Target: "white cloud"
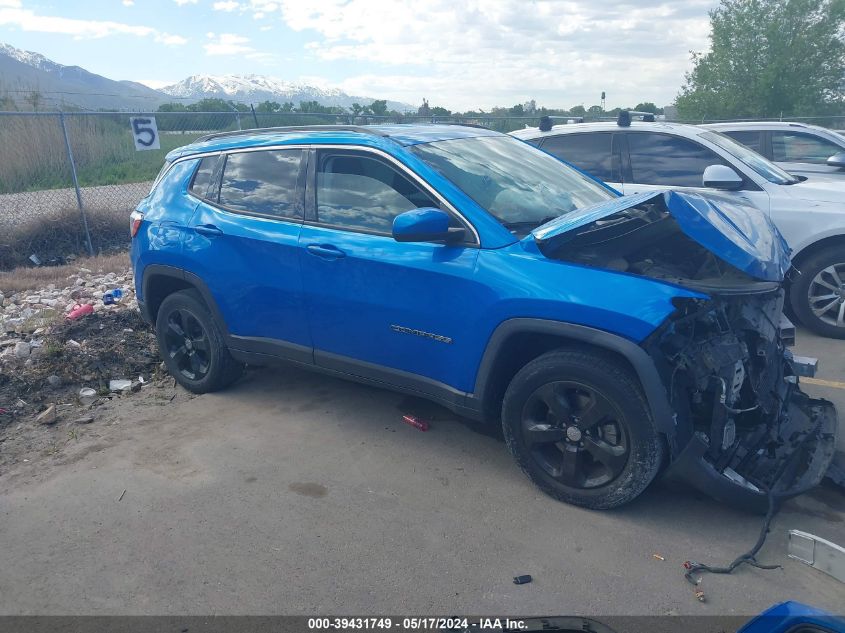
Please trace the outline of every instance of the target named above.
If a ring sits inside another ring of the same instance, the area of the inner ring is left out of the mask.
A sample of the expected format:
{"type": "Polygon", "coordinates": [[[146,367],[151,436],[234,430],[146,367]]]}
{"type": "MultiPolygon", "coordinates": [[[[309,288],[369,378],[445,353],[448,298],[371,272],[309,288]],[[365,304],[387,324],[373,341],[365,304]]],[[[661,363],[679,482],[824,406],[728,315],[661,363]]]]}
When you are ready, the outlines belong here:
{"type": "Polygon", "coordinates": [[[460,109],[516,104],[535,97],[540,105],[565,108],[583,102],[588,106],[597,103],[602,90],[608,91],[608,107],[652,100],[662,105],[673,99],[689,66],[688,50],[703,50],[707,45],[708,11],[718,0],[624,0],[618,3],[583,3],[572,0],[467,0],[458,4],[450,0],[428,0],[423,11],[416,0],[325,0],[308,4],[299,0],[277,0],[284,21],[292,29],[315,34],[306,51],[319,60],[366,62],[370,68],[387,67],[384,73],[371,72],[347,79],[343,86],[349,93],[375,95],[416,103],[426,96],[432,103],[460,109]]]}
{"type": "Polygon", "coordinates": [[[20,0],[0,0],[0,8],[21,8],[22,5],[20,0]]]}
{"type": "Polygon", "coordinates": [[[127,7],[131,7],[135,4],[134,0],[122,0],[122,2],[123,6],[127,7]]]}
{"type": "Polygon", "coordinates": [[[187,43],[186,39],[180,36],[168,34],[151,27],[140,25],[133,25],[111,21],[89,20],[51,16],[36,15],[32,10],[13,8],[3,8],[0,4],[0,26],[7,26],[16,27],[28,32],[38,32],[68,35],[72,36],[76,39],[94,39],[117,35],[128,35],[144,37],[151,37],[157,42],[169,45],[177,45],[187,43]]]}
{"type": "Polygon", "coordinates": [[[182,6],[189,4],[197,4],[198,0],[174,0],[174,1],[177,5],[182,6]]]}
{"type": "Polygon", "coordinates": [[[145,79],[137,79],[136,82],[147,86],[154,89],[159,89],[164,87],[178,82],[175,80],[145,79]]]}
{"type": "Polygon", "coordinates": [[[216,2],[213,4],[213,8],[215,11],[232,12],[240,7],[239,3],[234,0],[226,0],[222,1],[216,2]]]}
{"type": "Polygon", "coordinates": [[[217,34],[210,32],[206,34],[209,40],[204,46],[207,55],[212,56],[225,56],[238,55],[254,61],[269,62],[275,57],[271,54],[258,51],[250,44],[249,38],[239,35],[231,33],[225,33],[217,34]]]}

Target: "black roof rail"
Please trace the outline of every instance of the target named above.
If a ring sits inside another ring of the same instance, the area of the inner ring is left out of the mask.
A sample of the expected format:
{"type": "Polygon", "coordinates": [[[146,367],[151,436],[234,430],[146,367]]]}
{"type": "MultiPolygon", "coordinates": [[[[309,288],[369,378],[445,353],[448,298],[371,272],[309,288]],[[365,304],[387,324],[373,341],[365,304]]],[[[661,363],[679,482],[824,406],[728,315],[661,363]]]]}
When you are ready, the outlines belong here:
{"type": "Polygon", "coordinates": [[[621,127],[629,127],[631,123],[631,116],[640,116],[643,122],[655,122],[655,113],[629,110],[621,110],[617,119],[617,125],[621,127]]]}
{"type": "Polygon", "coordinates": [[[307,126],[303,125],[295,126],[286,126],[263,128],[258,128],[214,133],[206,135],[195,140],[193,143],[198,143],[223,138],[227,138],[250,134],[255,135],[269,135],[288,132],[311,131],[348,131],[357,132],[384,137],[388,137],[389,135],[372,127],[355,125],[321,124],[307,126]]]}

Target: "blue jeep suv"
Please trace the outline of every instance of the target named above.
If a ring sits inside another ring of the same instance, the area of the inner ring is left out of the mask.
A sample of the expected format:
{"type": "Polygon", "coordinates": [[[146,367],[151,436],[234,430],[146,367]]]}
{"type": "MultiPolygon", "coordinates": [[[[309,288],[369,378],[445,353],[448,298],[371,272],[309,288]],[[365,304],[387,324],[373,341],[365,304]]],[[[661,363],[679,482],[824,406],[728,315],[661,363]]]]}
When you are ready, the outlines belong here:
{"type": "Polygon", "coordinates": [[[263,365],[280,360],[433,400],[466,417],[502,425],[507,445],[522,469],[544,491],[558,499],[596,509],[616,507],[637,497],[662,469],[717,498],[764,509],[772,499],[800,493],[819,482],[833,456],[836,415],[831,403],[808,398],[798,387],[798,377],[813,370],[812,360],[796,358],[785,347],[794,332],[783,316],[782,280],[789,266],[789,249],[766,217],[750,206],[668,191],[626,197],[538,149],[513,138],[481,128],[446,125],[292,127],[214,134],[171,152],[151,191],[131,216],[132,254],[138,300],[145,318],[154,326],[167,368],[186,389],[199,393],[222,389],[237,378],[245,364],[263,365]]]}

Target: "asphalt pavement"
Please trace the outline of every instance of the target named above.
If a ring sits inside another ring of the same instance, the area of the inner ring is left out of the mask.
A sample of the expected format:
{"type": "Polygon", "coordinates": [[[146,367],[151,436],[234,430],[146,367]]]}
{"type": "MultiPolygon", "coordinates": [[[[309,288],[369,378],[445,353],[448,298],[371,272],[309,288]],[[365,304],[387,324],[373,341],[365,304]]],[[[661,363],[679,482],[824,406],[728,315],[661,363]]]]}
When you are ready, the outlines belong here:
{"type": "MultiPolygon", "coordinates": [[[[788,502],[777,517],[759,559],[784,566],[771,572],[745,566],[729,576],[704,576],[705,603],[697,601],[682,572],[685,559],[723,566],[753,545],[762,519],[688,491],[671,490],[656,483],[636,502],[613,512],[592,512],[557,502],[538,492],[515,466],[500,438],[425,402],[295,369],[254,372],[226,392],[194,397],[179,389],[174,399],[142,394],[109,404],[56,454],[37,456],[0,476],[0,614],[442,614],[471,613],[619,615],[638,614],[752,614],[782,600],[800,600],[841,614],[845,608],[845,585],[786,556],[787,530],[797,528],[845,545],[845,494],[830,485],[788,502]],[[432,421],[430,432],[421,432],[402,423],[402,413],[414,413],[432,421]],[[534,582],[515,586],[513,576],[531,574],[534,582]]],[[[832,399],[845,411],[845,341],[818,339],[800,331],[797,352],[821,356],[820,384],[807,385],[808,390],[832,399]]]]}

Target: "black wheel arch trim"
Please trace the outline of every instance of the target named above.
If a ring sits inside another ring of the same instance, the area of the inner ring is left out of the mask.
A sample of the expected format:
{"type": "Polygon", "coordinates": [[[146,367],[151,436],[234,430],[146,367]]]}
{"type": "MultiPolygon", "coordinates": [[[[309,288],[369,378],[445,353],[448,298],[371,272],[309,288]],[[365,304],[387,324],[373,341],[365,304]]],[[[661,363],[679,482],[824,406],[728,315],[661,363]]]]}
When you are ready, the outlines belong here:
{"type": "Polygon", "coordinates": [[[157,276],[163,276],[181,280],[192,286],[199,292],[218,324],[222,329],[224,335],[228,341],[230,335],[225,320],[222,316],[210,290],[203,280],[195,274],[177,267],[158,264],[150,264],[144,267],[142,286],[144,301],[139,303],[144,319],[151,324],[155,322],[155,317],[152,313],[152,307],[148,299],[150,295],[150,284],[152,279],[157,276]]]}
{"type": "Polygon", "coordinates": [[[483,355],[476,378],[474,393],[469,395],[467,405],[471,408],[480,408],[488,388],[491,384],[491,378],[501,350],[508,339],[516,334],[533,333],[556,336],[610,351],[618,354],[627,360],[638,377],[651,410],[656,428],[670,438],[676,435],[676,418],[669,402],[665,386],[651,357],[641,346],[626,338],[601,330],[582,325],[536,318],[514,318],[502,322],[493,332],[483,355]],[[475,401],[475,407],[469,401],[475,401]]]}

